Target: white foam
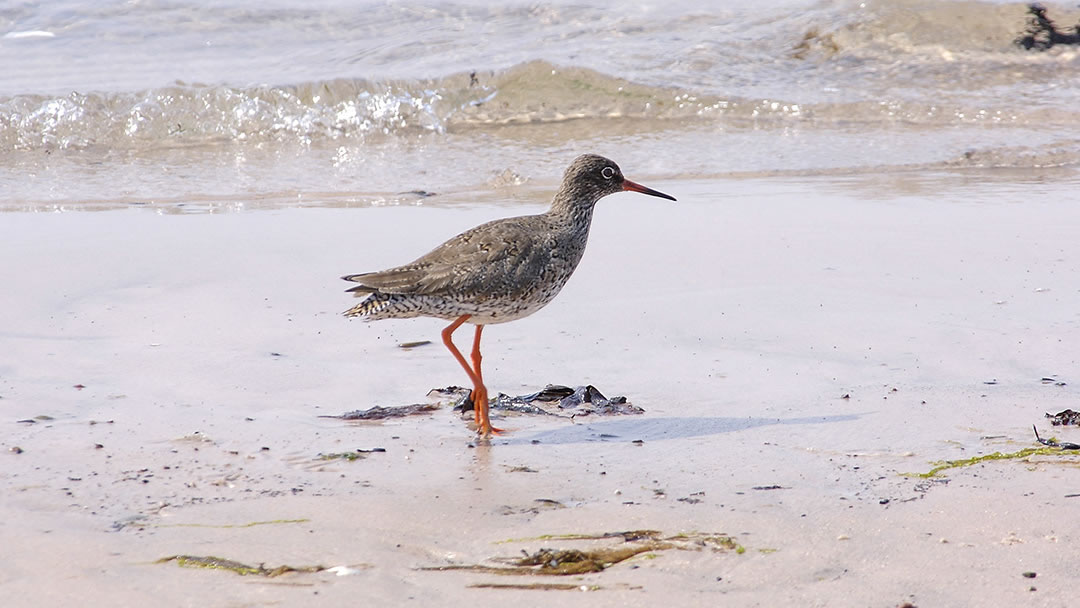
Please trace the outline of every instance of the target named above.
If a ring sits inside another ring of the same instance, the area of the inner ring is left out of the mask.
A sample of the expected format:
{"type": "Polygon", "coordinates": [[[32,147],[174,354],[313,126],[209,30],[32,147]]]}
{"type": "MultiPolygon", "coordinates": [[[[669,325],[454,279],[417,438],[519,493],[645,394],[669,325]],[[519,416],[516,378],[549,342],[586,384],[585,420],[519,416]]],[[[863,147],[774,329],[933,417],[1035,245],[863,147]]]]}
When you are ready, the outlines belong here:
{"type": "Polygon", "coordinates": [[[51,38],[55,37],[55,33],[41,30],[30,30],[26,31],[9,32],[3,35],[3,39],[43,38],[51,38]]]}

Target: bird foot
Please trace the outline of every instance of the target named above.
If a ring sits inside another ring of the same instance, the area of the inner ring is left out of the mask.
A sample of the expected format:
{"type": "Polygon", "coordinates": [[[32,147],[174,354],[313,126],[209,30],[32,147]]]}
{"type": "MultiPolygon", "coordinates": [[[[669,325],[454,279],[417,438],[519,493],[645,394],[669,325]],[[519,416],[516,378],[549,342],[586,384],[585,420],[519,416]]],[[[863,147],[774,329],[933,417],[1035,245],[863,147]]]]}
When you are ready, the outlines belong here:
{"type": "Polygon", "coordinates": [[[498,436],[504,434],[506,431],[502,429],[489,425],[480,425],[477,430],[477,435],[481,437],[488,437],[494,435],[498,436]]]}
{"type": "Polygon", "coordinates": [[[474,405],[474,420],[477,427],[477,434],[482,437],[502,434],[504,431],[491,425],[489,417],[489,405],[487,389],[482,384],[474,389],[470,396],[474,405]]]}

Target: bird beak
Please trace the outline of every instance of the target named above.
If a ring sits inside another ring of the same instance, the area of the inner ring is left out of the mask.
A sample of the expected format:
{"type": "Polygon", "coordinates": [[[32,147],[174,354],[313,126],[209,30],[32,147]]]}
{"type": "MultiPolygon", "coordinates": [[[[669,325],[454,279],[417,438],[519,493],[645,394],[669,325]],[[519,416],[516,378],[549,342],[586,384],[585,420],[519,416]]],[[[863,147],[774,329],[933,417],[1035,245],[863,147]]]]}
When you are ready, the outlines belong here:
{"type": "Polygon", "coordinates": [[[632,191],[667,199],[673,201],[677,200],[671,196],[636,183],[629,180],[624,179],[623,184],[623,191],[632,191]]]}

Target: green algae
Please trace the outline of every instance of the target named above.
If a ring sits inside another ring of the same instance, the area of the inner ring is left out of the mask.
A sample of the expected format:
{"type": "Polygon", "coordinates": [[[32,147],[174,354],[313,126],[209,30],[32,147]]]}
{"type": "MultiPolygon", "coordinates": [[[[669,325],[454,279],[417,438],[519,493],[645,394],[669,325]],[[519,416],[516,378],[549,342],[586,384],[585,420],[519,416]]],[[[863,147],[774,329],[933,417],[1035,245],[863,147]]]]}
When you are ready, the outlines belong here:
{"type": "Polygon", "coordinates": [[[339,453],[332,453],[320,454],[318,457],[319,460],[329,461],[330,460],[339,460],[354,461],[360,459],[365,458],[364,454],[357,452],[341,452],[339,453]]]}
{"type": "Polygon", "coordinates": [[[377,448],[367,449],[357,449],[349,452],[327,453],[318,455],[318,459],[326,461],[333,460],[340,460],[353,461],[365,458],[368,454],[377,453],[386,453],[385,448],[377,448]]]}
{"type": "Polygon", "coordinates": [[[745,547],[737,543],[732,536],[724,534],[686,533],[680,533],[665,540],[685,541],[696,543],[703,546],[711,546],[718,548],[729,550],[741,555],[746,551],[745,547]]]}
{"type": "Polygon", "coordinates": [[[325,566],[301,566],[297,567],[285,565],[269,568],[261,564],[253,566],[236,561],[214,556],[203,556],[176,555],[160,559],[155,562],[159,564],[175,561],[179,567],[221,570],[228,570],[242,576],[249,576],[276,577],[288,573],[313,573],[325,570],[325,566]]]}
{"type": "Polygon", "coordinates": [[[964,459],[934,462],[935,466],[925,473],[907,473],[901,474],[908,477],[929,478],[938,477],[941,472],[946,470],[965,467],[984,462],[1003,460],[1023,459],[1036,455],[1063,455],[1062,449],[1051,447],[1030,447],[1013,452],[1004,453],[999,451],[984,455],[964,459]]]}

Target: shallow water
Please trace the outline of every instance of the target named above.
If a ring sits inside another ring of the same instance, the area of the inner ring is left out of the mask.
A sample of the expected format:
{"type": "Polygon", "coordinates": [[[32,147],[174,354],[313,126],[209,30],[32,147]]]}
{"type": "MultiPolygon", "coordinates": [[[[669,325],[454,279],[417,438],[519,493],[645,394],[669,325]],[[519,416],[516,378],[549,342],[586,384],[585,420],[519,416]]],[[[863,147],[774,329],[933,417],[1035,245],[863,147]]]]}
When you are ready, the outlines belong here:
{"type": "MultiPolygon", "coordinates": [[[[677,204],[624,193],[600,202],[585,259],[561,295],[541,313],[485,332],[486,376],[493,390],[519,395],[547,384],[594,384],[607,394],[624,394],[648,412],[641,432],[653,439],[687,437],[678,425],[665,431],[668,418],[801,419],[856,415],[865,422],[803,441],[848,448],[938,454],[946,440],[978,442],[978,427],[1023,438],[1050,403],[1076,393],[1073,387],[1042,386],[1041,377],[1067,376],[1076,362],[1074,339],[1080,328],[1080,295],[1073,282],[1080,217],[1067,195],[1071,188],[1049,179],[1019,187],[967,183],[966,177],[922,175],[914,181],[899,177],[695,180],[660,181],[654,185],[681,198],[677,204]],[[1031,199],[1020,203],[1013,190],[1024,190],[1031,199]]],[[[226,214],[162,214],[154,207],[89,214],[7,214],[2,230],[6,260],[34,250],[34,257],[4,267],[0,279],[8,287],[0,301],[14,323],[0,335],[5,351],[21,353],[3,367],[5,408],[29,417],[38,402],[71,416],[110,417],[132,404],[152,402],[164,409],[154,424],[184,425],[176,404],[208,424],[227,410],[234,416],[278,407],[298,413],[317,403],[327,413],[419,402],[429,388],[463,382],[462,374],[438,342],[438,319],[350,323],[337,314],[353,303],[337,276],[412,259],[449,234],[513,210],[473,204],[447,208],[418,206],[243,210],[226,214]],[[402,351],[395,344],[433,339],[429,347],[402,351]]],[[[590,432],[563,429],[560,441],[588,441],[590,432]]],[[[528,439],[532,421],[522,420],[512,439],[528,439]]],[[[540,202],[524,200],[525,211],[540,210],[540,202]]]]}

